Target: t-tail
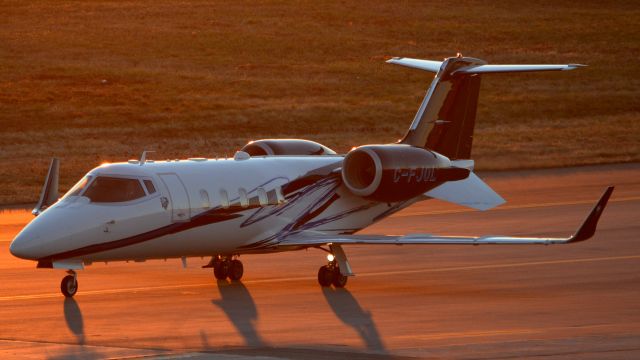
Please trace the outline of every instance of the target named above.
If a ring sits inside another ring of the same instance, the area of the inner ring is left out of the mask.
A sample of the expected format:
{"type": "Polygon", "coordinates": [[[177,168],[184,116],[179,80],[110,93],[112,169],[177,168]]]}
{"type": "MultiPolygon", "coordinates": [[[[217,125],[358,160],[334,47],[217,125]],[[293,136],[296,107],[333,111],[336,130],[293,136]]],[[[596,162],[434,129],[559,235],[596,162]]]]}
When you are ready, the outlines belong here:
{"type": "Polygon", "coordinates": [[[578,64],[560,65],[489,65],[485,61],[475,58],[465,57],[459,56],[447,58],[443,62],[405,58],[392,58],[386,62],[437,73],[436,74],[414,118],[408,131],[400,143],[429,149],[446,156],[451,160],[470,159],[481,78],[482,74],[497,73],[571,70],[583,66],[578,64]]]}
{"type": "MultiPolygon", "coordinates": [[[[445,156],[451,160],[453,165],[473,170],[471,154],[481,78],[482,74],[499,73],[572,70],[584,66],[578,64],[556,65],[491,65],[481,59],[458,56],[447,58],[443,62],[406,58],[392,58],[386,62],[437,73],[436,74],[406,134],[398,143],[416,147],[425,148],[445,156]]],[[[466,180],[448,182],[426,193],[427,196],[482,210],[488,209],[502,204],[504,200],[472,172],[466,180]]]]}

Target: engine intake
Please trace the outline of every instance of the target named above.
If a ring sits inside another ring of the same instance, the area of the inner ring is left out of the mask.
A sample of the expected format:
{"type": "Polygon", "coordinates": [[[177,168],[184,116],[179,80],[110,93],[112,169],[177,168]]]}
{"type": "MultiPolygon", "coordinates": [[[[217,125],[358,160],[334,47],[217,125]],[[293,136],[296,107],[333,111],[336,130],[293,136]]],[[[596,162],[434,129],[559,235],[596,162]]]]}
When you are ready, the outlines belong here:
{"type": "Polygon", "coordinates": [[[419,195],[447,181],[454,181],[464,179],[469,175],[469,169],[452,167],[449,159],[437,153],[421,148],[398,144],[389,145],[368,145],[356,148],[348,153],[345,157],[342,168],[342,179],[346,187],[355,195],[382,202],[393,202],[406,200],[419,195]]]}
{"type": "Polygon", "coordinates": [[[307,140],[297,139],[264,139],[250,142],[240,150],[252,156],[283,155],[334,155],[337,153],[329,148],[319,143],[307,140]]]}

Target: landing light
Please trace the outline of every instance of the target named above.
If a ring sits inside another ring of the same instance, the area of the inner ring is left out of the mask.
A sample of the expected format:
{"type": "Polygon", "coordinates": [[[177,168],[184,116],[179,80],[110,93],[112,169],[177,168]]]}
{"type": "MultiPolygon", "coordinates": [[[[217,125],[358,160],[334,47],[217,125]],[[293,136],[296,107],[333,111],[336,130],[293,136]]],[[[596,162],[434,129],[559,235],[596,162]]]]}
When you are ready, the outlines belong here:
{"type": "Polygon", "coordinates": [[[327,260],[330,262],[332,262],[334,259],[335,258],[333,254],[328,254],[327,256],[327,260]]]}

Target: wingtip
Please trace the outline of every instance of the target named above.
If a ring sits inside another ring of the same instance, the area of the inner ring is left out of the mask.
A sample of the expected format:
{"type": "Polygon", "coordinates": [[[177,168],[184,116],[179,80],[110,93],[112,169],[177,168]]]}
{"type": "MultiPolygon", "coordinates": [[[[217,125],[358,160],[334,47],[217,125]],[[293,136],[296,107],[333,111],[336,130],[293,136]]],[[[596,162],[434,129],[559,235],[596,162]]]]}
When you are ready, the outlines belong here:
{"type": "Polygon", "coordinates": [[[614,186],[609,186],[605,191],[590,213],[581,226],[572,237],[567,241],[570,243],[575,242],[579,242],[587,240],[591,238],[595,233],[599,219],[605,208],[612,193],[614,189],[614,186]]]}
{"type": "Polygon", "coordinates": [[[588,67],[588,65],[582,64],[568,64],[566,68],[563,70],[573,70],[584,67],[588,67]]]}

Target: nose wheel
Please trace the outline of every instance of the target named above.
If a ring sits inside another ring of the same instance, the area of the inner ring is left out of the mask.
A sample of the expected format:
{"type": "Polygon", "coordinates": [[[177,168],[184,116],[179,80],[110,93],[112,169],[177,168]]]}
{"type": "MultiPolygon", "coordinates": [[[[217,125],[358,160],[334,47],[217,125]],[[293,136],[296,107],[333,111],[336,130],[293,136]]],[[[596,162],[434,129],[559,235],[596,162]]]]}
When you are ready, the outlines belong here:
{"type": "Polygon", "coordinates": [[[223,280],[228,278],[232,281],[238,281],[242,278],[243,274],[243,265],[241,261],[237,259],[232,259],[228,257],[223,257],[219,256],[214,259],[213,264],[214,276],[219,280],[223,280]]]}
{"type": "Polygon", "coordinates": [[[61,284],[61,291],[65,297],[69,298],[74,296],[78,290],[78,286],[77,275],[75,271],[69,270],[67,273],[69,274],[62,279],[61,284]]]}
{"type": "Polygon", "coordinates": [[[318,280],[319,284],[323,287],[327,287],[332,285],[337,288],[342,288],[346,285],[348,277],[341,274],[339,267],[336,261],[332,259],[328,264],[321,267],[318,272],[318,280]]]}

